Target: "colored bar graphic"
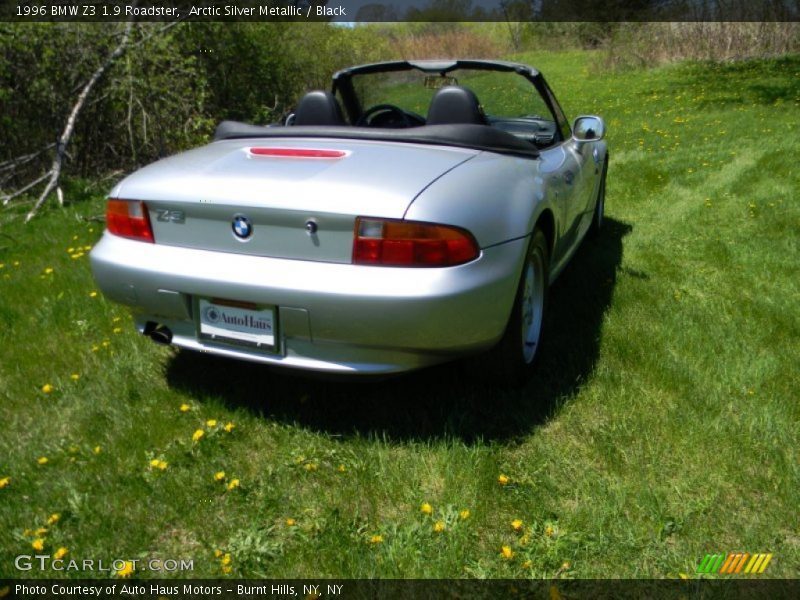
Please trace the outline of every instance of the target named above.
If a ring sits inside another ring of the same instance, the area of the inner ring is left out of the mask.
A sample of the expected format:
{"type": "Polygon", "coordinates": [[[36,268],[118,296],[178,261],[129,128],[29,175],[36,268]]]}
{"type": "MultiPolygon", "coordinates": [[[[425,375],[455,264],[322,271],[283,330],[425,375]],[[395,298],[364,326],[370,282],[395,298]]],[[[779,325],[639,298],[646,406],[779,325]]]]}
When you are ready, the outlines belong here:
{"type": "Polygon", "coordinates": [[[706,554],[697,569],[697,573],[716,573],[719,569],[725,557],[723,554],[706,554]]]}
{"type": "Polygon", "coordinates": [[[749,553],[744,553],[736,564],[734,569],[733,572],[737,574],[741,571],[746,561],[749,557],[749,553]]]}
{"type": "Polygon", "coordinates": [[[700,574],[741,574],[743,569],[743,574],[763,574],[774,554],[760,553],[752,554],[746,553],[706,554],[700,562],[697,568],[696,572],[700,574]]]}
{"type": "Polygon", "coordinates": [[[771,560],[773,555],[772,553],[768,553],[764,559],[758,572],[760,574],[764,572],[768,564],[771,560]]]}

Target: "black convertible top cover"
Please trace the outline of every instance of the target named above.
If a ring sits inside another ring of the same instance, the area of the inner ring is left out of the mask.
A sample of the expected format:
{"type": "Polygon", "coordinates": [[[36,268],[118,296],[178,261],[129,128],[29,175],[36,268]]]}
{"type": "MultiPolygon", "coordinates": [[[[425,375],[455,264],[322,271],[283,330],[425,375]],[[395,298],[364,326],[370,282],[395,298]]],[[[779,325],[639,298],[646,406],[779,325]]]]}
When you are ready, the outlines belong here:
{"type": "Polygon", "coordinates": [[[466,148],[518,156],[526,158],[535,158],[539,156],[539,151],[534,145],[509,133],[487,125],[466,124],[429,125],[399,129],[385,129],[349,126],[259,126],[231,121],[223,121],[216,128],[214,140],[253,138],[321,138],[367,140],[438,145],[466,148]]]}

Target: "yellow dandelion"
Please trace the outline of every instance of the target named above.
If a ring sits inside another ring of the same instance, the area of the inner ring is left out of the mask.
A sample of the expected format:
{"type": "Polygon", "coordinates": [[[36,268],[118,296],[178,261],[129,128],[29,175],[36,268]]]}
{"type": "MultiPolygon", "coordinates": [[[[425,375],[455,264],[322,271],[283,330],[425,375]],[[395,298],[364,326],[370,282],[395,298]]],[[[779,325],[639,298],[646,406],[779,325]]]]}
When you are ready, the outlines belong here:
{"type": "Polygon", "coordinates": [[[117,577],[126,578],[132,575],[134,571],[134,565],[132,561],[124,561],[123,567],[116,571],[115,574],[117,577]]]}
{"type": "Polygon", "coordinates": [[[98,293],[96,291],[92,291],[89,293],[89,297],[93,298],[97,297],[98,293]]]}
{"type": "Polygon", "coordinates": [[[432,505],[426,502],[421,505],[420,510],[423,514],[430,515],[432,514],[433,510],[432,505]]]}
{"type": "Polygon", "coordinates": [[[115,334],[120,334],[122,331],[123,330],[119,327],[116,327],[111,331],[115,334]]]}
{"type": "Polygon", "coordinates": [[[46,465],[49,461],[49,460],[46,456],[42,456],[37,459],[37,463],[40,465],[46,465]]]}
{"type": "Polygon", "coordinates": [[[37,551],[40,552],[44,549],[45,541],[43,538],[36,538],[31,544],[32,548],[37,551]]]}
{"type": "Polygon", "coordinates": [[[468,509],[465,509],[460,511],[459,516],[461,520],[465,520],[469,518],[471,513],[468,509]]]}
{"type": "Polygon", "coordinates": [[[91,246],[90,245],[86,245],[85,247],[84,245],[84,250],[87,251],[91,250],[91,246]]]}
{"type": "Polygon", "coordinates": [[[45,274],[52,274],[54,271],[55,270],[51,267],[47,267],[44,271],[45,274]]]}
{"type": "Polygon", "coordinates": [[[193,434],[192,437],[192,441],[196,443],[197,442],[198,442],[205,436],[205,432],[201,429],[197,429],[193,434]]]}
{"type": "Polygon", "coordinates": [[[74,373],[70,375],[70,379],[73,381],[78,381],[80,378],[80,374],[76,373],[74,373]]]}
{"type": "Polygon", "coordinates": [[[441,533],[445,531],[445,523],[442,521],[438,521],[434,524],[433,528],[434,532],[439,533],[441,533]]]}
{"type": "Polygon", "coordinates": [[[98,445],[93,448],[93,452],[95,455],[99,455],[101,453],[102,449],[100,445],[98,445]]]}
{"type": "Polygon", "coordinates": [[[48,528],[46,527],[40,527],[35,530],[34,535],[38,537],[43,537],[48,532],[48,528]]]}
{"type": "Polygon", "coordinates": [[[516,531],[520,531],[522,529],[523,525],[523,521],[519,519],[514,519],[510,524],[512,528],[516,531]]]}
{"type": "Polygon", "coordinates": [[[501,473],[498,477],[497,480],[499,484],[504,486],[508,484],[510,482],[510,478],[506,475],[501,473]]]}
{"type": "Polygon", "coordinates": [[[549,525],[548,524],[545,528],[544,532],[545,536],[549,537],[553,536],[555,532],[553,527],[549,525]]]}
{"type": "Polygon", "coordinates": [[[514,553],[510,546],[505,545],[501,547],[501,553],[502,557],[506,559],[510,559],[514,557],[514,553]]]}
{"type": "Polygon", "coordinates": [[[59,522],[60,518],[60,514],[58,513],[53,513],[48,517],[47,521],[48,525],[53,525],[59,522]]]}
{"type": "Polygon", "coordinates": [[[223,554],[222,550],[218,549],[215,549],[214,551],[214,555],[216,558],[220,558],[223,554]]]}
{"type": "Polygon", "coordinates": [[[157,465],[156,465],[158,469],[163,471],[167,469],[168,465],[168,463],[167,462],[163,460],[159,460],[157,465]]]}
{"type": "Polygon", "coordinates": [[[561,568],[564,570],[566,570],[570,568],[570,562],[566,561],[562,564],[561,568]]]}
{"type": "Polygon", "coordinates": [[[296,525],[296,520],[293,518],[290,517],[286,519],[285,522],[287,526],[291,527],[296,525]]]}
{"type": "Polygon", "coordinates": [[[68,549],[65,547],[59,547],[56,551],[53,556],[54,559],[59,560],[63,558],[64,556],[68,554],[68,549]]]}
{"type": "Polygon", "coordinates": [[[9,476],[5,476],[7,477],[0,478],[0,489],[2,489],[10,485],[11,479],[9,476]]]}
{"type": "Polygon", "coordinates": [[[338,473],[342,473],[346,472],[346,468],[344,464],[340,464],[337,468],[338,473]]]}
{"type": "Polygon", "coordinates": [[[240,480],[235,478],[230,481],[227,487],[227,489],[231,491],[239,487],[240,487],[240,480]]]}
{"type": "Polygon", "coordinates": [[[224,431],[228,433],[232,432],[236,425],[232,422],[228,422],[223,426],[224,431]]]}
{"type": "Polygon", "coordinates": [[[229,553],[225,553],[221,559],[221,564],[224,566],[230,565],[232,561],[231,556],[229,553]]]}
{"type": "Polygon", "coordinates": [[[210,419],[206,421],[206,423],[207,427],[211,428],[216,427],[217,423],[217,420],[215,419],[210,419]]]}
{"type": "Polygon", "coordinates": [[[159,459],[154,458],[149,463],[151,468],[157,468],[159,463],[159,459]]]}
{"type": "Polygon", "coordinates": [[[223,471],[218,471],[220,472],[216,472],[214,476],[214,480],[218,482],[224,481],[225,477],[225,472],[223,471]]]}
{"type": "Polygon", "coordinates": [[[304,465],[305,470],[311,472],[311,471],[315,471],[318,469],[318,465],[315,463],[311,462],[304,465]]]}
{"type": "Polygon", "coordinates": [[[382,535],[376,534],[378,535],[374,535],[369,539],[369,543],[374,544],[378,544],[383,543],[384,539],[382,535]]]}
{"type": "Polygon", "coordinates": [[[192,407],[188,404],[186,403],[182,403],[179,408],[180,412],[188,412],[191,408],[192,407]]]}
{"type": "Polygon", "coordinates": [[[680,574],[679,572],[679,578],[683,580],[688,580],[689,578],[689,576],[685,573],[681,572],[680,574]]]}
{"type": "Polygon", "coordinates": [[[54,387],[49,383],[46,384],[41,387],[41,390],[43,393],[48,394],[52,393],[54,391],[54,387]]]}

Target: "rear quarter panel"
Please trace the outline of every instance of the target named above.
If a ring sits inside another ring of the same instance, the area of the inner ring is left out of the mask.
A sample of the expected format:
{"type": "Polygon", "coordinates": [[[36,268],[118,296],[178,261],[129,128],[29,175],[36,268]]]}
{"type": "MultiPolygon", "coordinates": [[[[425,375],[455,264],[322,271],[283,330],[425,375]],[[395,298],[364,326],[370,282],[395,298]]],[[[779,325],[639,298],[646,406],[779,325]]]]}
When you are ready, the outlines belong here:
{"type": "Polygon", "coordinates": [[[406,219],[436,222],[454,225],[467,229],[474,235],[482,249],[530,234],[538,217],[550,204],[545,181],[540,175],[540,162],[536,159],[528,159],[484,152],[436,180],[421,193],[406,211],[406,219]]]}

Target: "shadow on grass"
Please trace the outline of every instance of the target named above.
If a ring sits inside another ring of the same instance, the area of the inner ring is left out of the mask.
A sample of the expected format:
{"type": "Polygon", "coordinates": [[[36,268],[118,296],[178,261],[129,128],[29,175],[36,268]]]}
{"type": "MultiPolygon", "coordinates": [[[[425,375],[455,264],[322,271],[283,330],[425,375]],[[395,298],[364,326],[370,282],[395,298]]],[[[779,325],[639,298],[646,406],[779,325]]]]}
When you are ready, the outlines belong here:
{"type": "Polygon", "coordinates": [[[286,373],[257,364],[230,360],[187,351],[175,353],[166,367],[169,386],[201,398],[220,397],[231,408],[245,408],[268,419],[295,424],[327,434],[384,438],[391,441],[453,439],[474,443],[511,439],[525,434],[545,420],[590,377],[598,357],[603,316],[610,305],[617,271],[623,254],[622,240],[632,226],[607,218],[600,237],[586,240],[551,289],[546,337],[542,344],[539,364],[526,386],[519,390],[501,389],[480,374],[481,356],[383,380],[329,380],[286,373]]]}

